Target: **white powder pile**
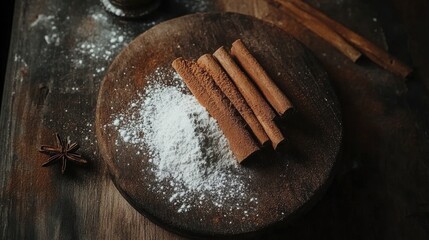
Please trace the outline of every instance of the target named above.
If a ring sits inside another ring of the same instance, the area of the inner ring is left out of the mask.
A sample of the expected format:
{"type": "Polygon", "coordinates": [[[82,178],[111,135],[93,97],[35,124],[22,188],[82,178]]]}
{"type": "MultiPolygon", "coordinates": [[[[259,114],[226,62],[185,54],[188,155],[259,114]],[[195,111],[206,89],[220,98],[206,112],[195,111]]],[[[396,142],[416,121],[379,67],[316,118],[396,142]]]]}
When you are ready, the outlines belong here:
{"type": "Polygon", "coordinates": [[[144,152],[149,158],[150,168],[141,172],[152,171],[156,179],[157,184],[150,185],[153,191],[166,195],[165,200],[177,207],[177,212],[186,212],[197,206],[210,206],[214,208],[226,208],[226,211],[243,211],[245,217],[249,215],[250,210],[254,210],[257,203],[257,197],[249,198],[247,186],[242,179],[248,175],[239,172],[244,170],[237,163],[231,152],[227,141],[216,122],[197,101],[194,96],[185,93],[182,81],[177,75],[173,76],[177,86],[168,86],[159,81],[153,80],[163,76],[162,71],[157,71],[149,81],[144,93],[130,103],[128,111],[113,117],[112,124],[117,130],[123,142],[138,146],[140,150],[137,154],[144,152]],[[247,210],[243,210],[245,205],[247,210]]]}

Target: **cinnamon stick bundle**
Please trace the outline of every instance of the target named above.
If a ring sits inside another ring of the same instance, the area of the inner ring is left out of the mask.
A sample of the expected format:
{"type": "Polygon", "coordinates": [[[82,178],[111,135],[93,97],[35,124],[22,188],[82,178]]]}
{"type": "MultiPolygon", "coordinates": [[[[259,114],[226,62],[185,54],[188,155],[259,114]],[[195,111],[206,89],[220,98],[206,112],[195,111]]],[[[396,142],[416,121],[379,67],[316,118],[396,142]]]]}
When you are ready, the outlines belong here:
{"type": "Polygon", "coordinates": [[[253,80],[271,105],[277,112],[282,117],[286,112],[288,110],[292,108],[292,104],[289,100],[283,93],[269,76],[256,59],[252,55],[241,40],[239,39],[232,44],[231,53],[237,59],[241,66],[246,72],[253,80]]]}
{"type": "Polygon", "coordinates": [[[326,15],[317,9],[308,4],[301,0],[284,0],[276,1],[282,4],[286,1],[290,2],[309,14],[317,18],[329,27],[335,31],[342,36],[345,40],[349,42],[375,63],[387,70],[404,78],[408,76],[413,70],[402,62],[360,35],[354,32],[343,25],[337,22],[326,15]]]}
{"type": "Polygon", "coordinates": [[[279,129],[274,122],[275,114],[274,112],[253,84],[241,70],[235,62],[230,54],[222,47],[213,54],[218,61],[228,74],[233,81],[244,98],[254,113],[264,129],[266,133],[272,142],[274,150],[276,149],[279,143],[283,141],[284,137],[279,129]]]}
{"type": "Polygon", "coordinates": [[[186,60],[182,58],[179,58],[173,61],[172,66],[183,79],[190,90],[197,99],[217,121],[221,129],[228,141],[231,149],[239,162],[241,162],[257,151],[259,149],[258,145],[246,129],[244,123],[231,104],[216,85],[210,75],[206,72],[195,62],[186,60]]]}
{"type": "Polygon", "coordinates": [[[209,73],[217,85],[230,101],[241,115],[252,131],[258,140],[262,145],[266,145],[270,141],[262,126],[259,122],[255,115],[247,104],[245,100],[234,84],[216,60],[211,54],[205,54],[198,59],[197,62],[203,69],[209,73]]]}
{"type": "Polygon", "coordinates": [[[352,61],[355,62],[361,57],[361,53],[351,45],[341,36],[336,32],[327,26],[318,19],[310,14],[302,10],[289,1],[269,0],[265,0],[269,3],[277,7],[280,3],[280,7],[292,17],[307,28],[329,43],[352,61]]]}

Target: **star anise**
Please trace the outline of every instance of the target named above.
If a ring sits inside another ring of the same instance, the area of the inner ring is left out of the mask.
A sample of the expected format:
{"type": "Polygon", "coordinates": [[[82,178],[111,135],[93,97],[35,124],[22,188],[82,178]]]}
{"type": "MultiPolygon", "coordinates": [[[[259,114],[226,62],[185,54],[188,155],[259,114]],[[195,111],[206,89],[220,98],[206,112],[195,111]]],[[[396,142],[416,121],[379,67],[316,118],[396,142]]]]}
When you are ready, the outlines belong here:
{"type": "Polygon", "coordinates": [[[46,167],[51,165],[60,161],[61,165],[61,172],[64,174],[68,160],[81,164],[85,164],[88,162],[79,154],[75,153],[79,148],[79,144],[75,143],[70,144],[69,142],[64,142],[60,137],[57,132],[56,135],[57,146],[50,146],[42,145],[39,151],[44,154],[51,155],[47,162],[43,163],[41,167],[46,167]]]}

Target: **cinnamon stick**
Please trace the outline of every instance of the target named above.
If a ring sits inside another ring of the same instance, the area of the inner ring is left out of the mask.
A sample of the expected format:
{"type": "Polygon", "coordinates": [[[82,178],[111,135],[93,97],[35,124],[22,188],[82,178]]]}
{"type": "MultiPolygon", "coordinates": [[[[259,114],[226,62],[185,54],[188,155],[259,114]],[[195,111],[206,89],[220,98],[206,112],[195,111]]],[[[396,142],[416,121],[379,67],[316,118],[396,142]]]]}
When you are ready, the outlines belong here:
{"type": "Polygon", "coordinates": [[[277,112],[282,117],[286,112],[288,110],[292,108],[292,104],[289,100],[268,75],[266,72],[246,47],[242,41],[239,39],[232,44],[231,53],[237,59],[241,66],[253,80],[259,88],[265,97],[271,105],[277,112]]]}
{"type": "Polygon", "coordinates": [[[253,84],[241,70],[235,62],[230,54],[226,51],[224,47],[221,47],[213,54],[218,61],[228,74],[237,87],[240,92],[252,110],[268,136],[273,144],[273,148],[276,149],[279,143],[283,141],[284,137],[279,129],[274,122],[275,114],[274,112],[253,84]]]}
{"type": "Polygon", "coordinates": [[[329,43],[352,61],[355,62],[361,57],[361,53],[351,45],[341,36],[336,32],[317,19],[317,18],[302,10],[290,2],[288,1],[270,0],[266,1],[276,7],[281,7],[283,11],[284,11],[304,26],[323,39],[329,43]]]}
{"type": "Polygon", "coordinates": [[[208,73],[203,70],[198,64],[192,61],[184,60],[183,58],[179,58],[173,61],[172,66],[183,79],[190,90],[196,98],[218,122],[220,128],[229,142],[230,147],[235,156],[240,163],[254,153],[259,149],[258,145],[252,137],[250,133],[245,129],[245,125],[239,115],[237,114],[227,98],[222,93],[208,73]]]}
{"type": "Polygon", "coordinates": [[[373,43],[334,20],[329,17],[317,9],[308,4],[301,0],[281,0],[291,2],[295,5],[313,16],[317,18],[339,34],[358,49],[365,55],[375,63],[387,70],[404,78],[408,76],[412,71],[412,69],[390,54],[373,43]]]}
{"type": "Polygon", "coordinates": [[[230,101],[241,115],[252,131],[258,140],[263,146],[269,143],[269,139],[262,126],[259,122],[255,115],[250,108],[243,97],[234,84],[216,60],[211,54],[205,54],[198,59],[197,62],[203,69],[209,73],[217,85],[230,101]]]}

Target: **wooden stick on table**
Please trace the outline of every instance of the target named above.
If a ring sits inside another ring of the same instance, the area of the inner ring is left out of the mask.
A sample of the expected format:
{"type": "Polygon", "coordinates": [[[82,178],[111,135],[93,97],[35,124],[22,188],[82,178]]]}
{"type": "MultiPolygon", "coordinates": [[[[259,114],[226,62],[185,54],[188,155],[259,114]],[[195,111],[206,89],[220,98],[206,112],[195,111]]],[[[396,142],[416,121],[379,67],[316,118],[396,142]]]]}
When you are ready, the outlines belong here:
{"type": "Polygon", "coordinates": [[[291,2],[287,1],[271,0],[266,0],[267,2],[276,7],[281,9],[307,28],[329,43],[352,61],[355,62],[361,57],[361,53],[351,45],[341,36],[318,19],[305,11],[299,8],[291,2]]]}
{"type": "Polygon", "coordinates": [[[329,27],[335,31],[342,36],[345,40],[349,42],[359,50],[366,56],[375,63],[387,70],[404,78],[408,76],[412,71],[412,69],[390,54],[365,38],[349,29],[340,23],[332,19],[317,9],[308,4],[301,0],[275,0],[281,4],[288,2],[292,3],[300,9],[317,18],[329,27]]]}

